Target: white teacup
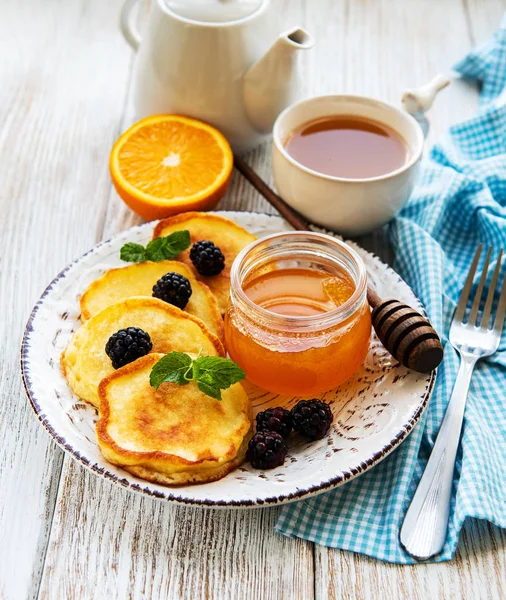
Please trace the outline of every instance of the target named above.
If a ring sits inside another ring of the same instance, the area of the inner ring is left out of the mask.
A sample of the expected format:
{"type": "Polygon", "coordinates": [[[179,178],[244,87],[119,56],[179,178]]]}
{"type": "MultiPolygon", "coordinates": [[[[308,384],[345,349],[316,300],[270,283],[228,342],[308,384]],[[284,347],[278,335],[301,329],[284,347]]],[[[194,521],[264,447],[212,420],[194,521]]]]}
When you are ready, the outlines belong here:
{"type": "Polygon", "coordinates": [[[418,174],[424,143],[424,134],[419,123],[409,114],[391,104],[368,97],[348,95],[331,95],[312,98],[296,103],[286,109],[278,116],[273,129],[273,150],[272,165],[275,185],[282,198],[311,222],[347,235],[359,235],[370,231],[386,223],[396,215],[409,199],[418,174]],[[286,150],[285,145],[292,132],[310,121],[337,115],[357,116],[371,119],[389,126],[401,135],[407,145],[407,159],[401,167],[384,175],[362,179],[350,179],[323,174],[309,168],[296,161],[286,150]]]}

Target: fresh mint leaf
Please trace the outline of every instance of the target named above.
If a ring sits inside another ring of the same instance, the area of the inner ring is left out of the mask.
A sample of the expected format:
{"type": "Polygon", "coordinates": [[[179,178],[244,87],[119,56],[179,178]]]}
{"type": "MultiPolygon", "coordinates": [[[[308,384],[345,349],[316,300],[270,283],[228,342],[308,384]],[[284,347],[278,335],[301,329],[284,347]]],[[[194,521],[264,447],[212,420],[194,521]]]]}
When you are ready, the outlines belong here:
{"type": "Polygon", "coordinates": [[[181,231],[176,231],[169,235],[161,239],[165,239],[164,246],[165,260],[170,260],[178,256],[181,252],[189,247],[191,242],[190,238],[190,234],[188,230],[179,230],[181,231]]]}
{"type": "Polygon", "coordinates": [[[176,257],[184,250],[190,246],[190,233],[186,230],[181,230],[164,237],[156,238],[148,243],[146,250],[146,254],[149,261],[159,262],[163,260],[170,260],[176,257]]]}
{"type": "Polygon", "coordinates": [[[142,262],[146,260],[145,248],[140,244],[130,242],[123,245],[120,251],[120,259],[127,262],[142,262]]]}
{"type": "Polygon", "coordinates": [[[165,260],[165,253],[164,249],[165,243],[165,237],[161,237],[150,241],[146,247],[146,256],[147,260],[155,262],[159,262],[165,260]]]}
{"type": "Polygon", "coordinates": [[[156,238],[150,241],[145,248],[140,244],[130,242],[123,245],[120,251],[120,258],[127,262],[140,262],[148,260],[155,262],[159,262],[165,260],[171,260],[175,258],[184,250],[190,246],[190,234],[186,229],[180,231],[176,231],[167,236],[156,238]]]}
{"type": "Polygon", "coordinates": [[[156,389],[164,382],[172,382],[181,385],[185,385],[193,379],[192,366],[192,360],[190,356],[184,353],[178,352],[170,352],[157,362],[152,369],[150,375],[150,385],[156,389]]]}
{"type": "Polygon", "coordinates": [[[212,382],[220,388],[225,389],[245,378],[245,373],[233,360],[225,358],[207,356],[198,358],[194,362],[194,378],[198,381],[203,381],[208,383],[212,382]]]}
{"type": "Polygon", "coordinates": [[[208,383],[201,381],[197,382],[198,387],[203,393],[220,401],[222,400],[222,397],[220,388],[212,385],[208,383]]]}
{"type": "Polygon", "coordinates": [[[161,383],[169,381],[185,386],[189,381],[195,381],[202,392],[218,400],[222,400],[221,390],[225,389],[245,378],[245,373],[235,362],[230,359],[219,357],[199,357],[194,360],[187,354],[178,352],[171,352],[163,357],[153,368],[150,375],[150,383],[156,390],[161,383]]]}

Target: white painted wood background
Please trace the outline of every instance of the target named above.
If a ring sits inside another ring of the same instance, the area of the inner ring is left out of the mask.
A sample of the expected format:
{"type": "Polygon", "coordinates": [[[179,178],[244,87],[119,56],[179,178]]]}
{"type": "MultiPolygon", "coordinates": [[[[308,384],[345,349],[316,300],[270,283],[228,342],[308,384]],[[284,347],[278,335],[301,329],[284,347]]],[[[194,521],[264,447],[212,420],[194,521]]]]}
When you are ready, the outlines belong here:
{"type": "MultiPolygon", "coordinates": [[[[484,522],[467,522],[461,537],[457,557],[451,563],[405,567],[385,564],[353,553],[332,550],[273,534],[277,509],[237,511],[182,508],[134,495],[88,473],[57,449],[35,418],[23,394],[17,355],[23,328],[31,308],[48,282],[70,261],[107,236],[138,222],[112,191],[107,164],[110,148],[128,120],[128,94],[133,54],[118,31],[119,0],[0,0],[0,502],[0,600],[117,598],[269,600],[361,598],[368,599],[505,598],[506,533],[484,522]]],[[[317,47],[305,55],[306,93],[354,92],[371,94],[396,102],[404,86],[420,85],[492,33],[506,7],[506,0],[277,0],[283,25],[302,23],[317,37],[317,47]]],[[[471,114],[477,103],[477,90],[458,82],[440,96],[432,115],[432,140],[451,123],[471,114]]],[[[272,211],[238,174],[220,208],[272,211]]],[[[266,144],[246,157],[263,176],[270,179],[270,150],[266,144]]],[[[361,241],[382,255],[388,254],[380,232],[361,241]]]]}

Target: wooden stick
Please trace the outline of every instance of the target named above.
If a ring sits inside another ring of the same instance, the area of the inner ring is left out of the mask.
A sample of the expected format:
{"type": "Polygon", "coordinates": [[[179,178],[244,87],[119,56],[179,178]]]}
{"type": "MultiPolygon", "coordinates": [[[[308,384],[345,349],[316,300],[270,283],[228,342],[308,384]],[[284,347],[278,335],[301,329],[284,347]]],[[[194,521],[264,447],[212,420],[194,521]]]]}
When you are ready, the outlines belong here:
{"type": "Polygon", "coordinates": [[[367,292],[367,298],[370,305],[374,308],[378,306],[381,303],[381,299],[372,289],[368,287],[367,292]]]}
{"type": "Polygon", "coordinates": [[[266,183],[244,160],[236,155],[234,155],[234,164],[237,169],[249,182],[267,201],[270,204],[297,230],[308,231],[308,221],[304,219],[301,215],[292,208],[278,195],[266,183]]]}

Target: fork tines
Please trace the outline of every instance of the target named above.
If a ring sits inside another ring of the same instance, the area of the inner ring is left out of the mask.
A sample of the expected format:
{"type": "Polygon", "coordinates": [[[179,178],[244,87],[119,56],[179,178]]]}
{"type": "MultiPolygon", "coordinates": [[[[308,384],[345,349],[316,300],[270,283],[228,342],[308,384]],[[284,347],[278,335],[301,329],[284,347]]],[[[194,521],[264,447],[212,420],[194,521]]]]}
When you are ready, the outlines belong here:
{"type": "MultiPolygon", "coordinates": [[[[486,255],[484,264],[474,297],[466,323],[471,326],[478,326],[483,329],[489,329],[491,314],[496,288],[500,273],[503,253],[503,249],[500,250],[493,273],[480,322],[477,323],[482,294],[486,283],[489,270],[490,261],[492,254],[492,247],[489,247],[486,255]]],[[[454,319],[463,323],[466,310],[483,246],[481,243],[477,249],[467,278],[459,300],[454,319]]],[[[501,292],[497,307],[495,322],[491,325],[496,333],[500,335],[503,325],[506,308],[506,276],[503,280],[501,292]]]]}

